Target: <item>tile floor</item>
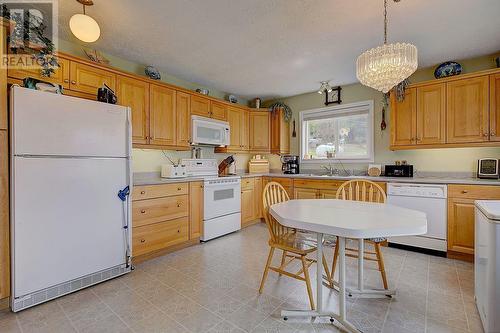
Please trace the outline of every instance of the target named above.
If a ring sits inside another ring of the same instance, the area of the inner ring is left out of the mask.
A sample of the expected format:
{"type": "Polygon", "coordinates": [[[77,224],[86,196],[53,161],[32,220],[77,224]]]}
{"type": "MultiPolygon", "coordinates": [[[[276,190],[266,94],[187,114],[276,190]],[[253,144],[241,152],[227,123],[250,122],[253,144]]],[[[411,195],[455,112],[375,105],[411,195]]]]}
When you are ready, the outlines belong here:
{"type": "MultiPolygon", "coordinates": [[[[291,319],[285,322],[279,318],[280,308],[309,308],[304,283],[271,272],[263,294],[259,295],[257,291],[267,254],[267,231],[264,225],[256,225],[236,233],[137,265],[133,273],[18,313],[0,313],[0,332],[107,332],[162,332],[175,333],[194,332],[341,332],[337,327],[329,323],[327,319],[291,319]]],[[[473,300],[473,266],[467,263],[384,247],[386,262],[390,285],[396,287],[398,294],[392,299],[348,299],[348,317],[362,332],[483,332],[473,300]]],[[[381,287],[380,274],[369,267],[365,270],[367,286],[381,287]]],[[[336,293],[324,288],[326,308],[338,308],[336,293]]],[[[347,276],[354,284],[356,280],[356,261],[349,258],[347,276]]],[[[331,250],[327,250],[327,255],[331,261],[331,250]]]]}

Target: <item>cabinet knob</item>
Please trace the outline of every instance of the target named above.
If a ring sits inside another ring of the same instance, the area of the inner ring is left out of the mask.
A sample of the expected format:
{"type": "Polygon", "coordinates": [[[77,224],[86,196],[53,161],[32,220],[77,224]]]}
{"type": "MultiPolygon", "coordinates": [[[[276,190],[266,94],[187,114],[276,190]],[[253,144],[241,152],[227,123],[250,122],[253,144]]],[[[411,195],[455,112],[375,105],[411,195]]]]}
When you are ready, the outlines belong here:
{"type": "Polygon", "coordinates": [[[140,194],[145,194],[145,191],[141,191],[140,194]]]}
{"type": "Polygon", "coordinates": [[[463,195],[464,194],[468,193],[468,190],[462,190],[463,195]]]}
{"type": "Polygon", "coordinates": [[[68,79],[64,79],[64,83],[68,83],[70,81],[68,79]]]}
{"type": "Polygon", "coordinates": [[[183,189],[180,187],[178,187],[177,190],[180,191],[183,189]]]}
{"type": "Polygon", "coordinates": [[[71,84],[76,84],[76,82],[77,81],[73,80],[72,79],[71,84]]]}
{"type": "Polygon", "coordinates": [[[177,207],[181,207],[181,203],[179,203],[178,202],[177,207]]]}
{"type": "Polygon", "coordinates": [[[147,212],[145,210],[141,210],[141,213],[144,214],[147,212]]]}
{"type": "Polygon", "coordinates": [[[488,137],[489,135],[489,133],[484,133],[483,135],[484,137],[488,137]]]}
{"type": "Polygon", "coordinates": [[[177,233],[180,233],[180,230],[177,230],[177,233]]]}
{"type": "Polygon", "coordinates": [[[496,136],[495,132],[491,132],[490,135],[491,136],[496,136]]]}
{"type": "Polygon", "coordinates": [[[141,239],[140,241],[141,243],[145,243],[145,239],[141,239]]]}

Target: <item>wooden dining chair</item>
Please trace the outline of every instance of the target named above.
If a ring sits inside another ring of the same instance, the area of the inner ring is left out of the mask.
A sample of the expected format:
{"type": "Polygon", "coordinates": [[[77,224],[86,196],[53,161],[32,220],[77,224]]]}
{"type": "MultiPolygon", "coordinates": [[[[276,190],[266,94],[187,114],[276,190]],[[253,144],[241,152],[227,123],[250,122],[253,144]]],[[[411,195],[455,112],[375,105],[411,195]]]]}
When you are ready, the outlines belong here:
{"type": "MultiPolygon", "coordinates": [[[[269,212],[269,207],[275,204],[290,200],[289,196],[281,184],[274,182],[270,182],[265,187],[263,191],[263,203],[264,215],[270,238],[268,243],[270,247],[268,258],[260,285],[259,293],[262,293],[269,270],[273,270],[281,275],[285,275],[305,282],[306,284],[311,309],[315,310],[309,274],[309,267],[317,260],[306,257],[317,250],[317,240],[312,238],[307,234],[302,233],[298,230],[281,225],[269,212]],[[292,273],[284,269],[295,260],[300,260],[302,267],[297,273],[292,273]],[[283,251],[279,268],[271,265],[274,253],[276,249],[283,251]]],[[[331,279],[327,262],[323,255],[322,263],[329,283],[334,283],[331,279]]]]}
{"type": "MultiPolygon", "coordinates": [[[[386,194],[382,187],[372,181],[366,180],[351,180],[343,183],[338,189],[336,193],[336,199],[359,201],[378,203],[386,203],[386,194]]],[[[364,259],[371,261],[376,261],[378,264],[378,268],[381,274],[384,289],[388,289],[388,286],[383,256],[381,250],[380,244],[387,240],[384,238],[373,238],[365,241],[374,245],[374,252],[365,250],[364,253],[364,259]]],[[[331,276],[333,281],[338,255],[338,236],[336,240],[333,259],[331,276]]],[[[358,249],[355,249],[346,247],[346,256],[358,258],[358,249]]],[[[334,287],[332,283],[330,287],[334,287]]]]}

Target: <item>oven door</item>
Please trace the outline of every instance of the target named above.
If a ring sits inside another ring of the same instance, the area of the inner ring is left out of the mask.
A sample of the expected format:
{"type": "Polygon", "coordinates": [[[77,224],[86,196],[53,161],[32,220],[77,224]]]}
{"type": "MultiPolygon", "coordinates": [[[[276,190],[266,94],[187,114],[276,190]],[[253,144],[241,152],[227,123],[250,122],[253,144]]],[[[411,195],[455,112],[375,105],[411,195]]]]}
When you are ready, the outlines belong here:
{"type": "Polygon", "coordinates": [[[241,184],[239,179],[230,181],[229,179],[227,180],[222,179],[220,180],[207,180],[204,184],[204,220],[209,220],[218,217],[241,212],[241,184]]]}

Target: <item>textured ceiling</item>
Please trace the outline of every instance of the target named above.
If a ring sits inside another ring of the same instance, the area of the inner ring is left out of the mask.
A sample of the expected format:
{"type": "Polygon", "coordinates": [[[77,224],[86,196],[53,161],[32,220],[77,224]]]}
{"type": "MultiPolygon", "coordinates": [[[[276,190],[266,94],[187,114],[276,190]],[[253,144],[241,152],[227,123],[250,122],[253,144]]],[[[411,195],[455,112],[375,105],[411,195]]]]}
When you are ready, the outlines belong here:
{"type": "MultiPolygon", "coordinates": [[[[163,71],[183,79],[248,98],[289,96],[318,89],[320,80],[331,79],[334,86],[357,82],[355,74],[355,59],[360,53],[381,43],[383,34],[383,0],[124,0],[94,0],[95,5],[87,10],[87,14],[95,18],[101,26],[101,38],[92,47],[114,55],[143,64],[153,64],[163,71]]],[[[430,66],[446,60],[467,58],[500,51],[500,0],[403,0],[399,3],[389,2],[389,41],[408,41],[418,46],[420,67],[430,66]]],[[[60,38],[75,41],[68,27],[69,18],[75,13],[81,12],[81,6],[74,0],[59,0],[60,38]]]]}

